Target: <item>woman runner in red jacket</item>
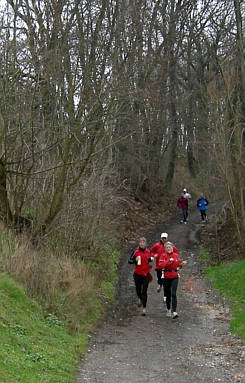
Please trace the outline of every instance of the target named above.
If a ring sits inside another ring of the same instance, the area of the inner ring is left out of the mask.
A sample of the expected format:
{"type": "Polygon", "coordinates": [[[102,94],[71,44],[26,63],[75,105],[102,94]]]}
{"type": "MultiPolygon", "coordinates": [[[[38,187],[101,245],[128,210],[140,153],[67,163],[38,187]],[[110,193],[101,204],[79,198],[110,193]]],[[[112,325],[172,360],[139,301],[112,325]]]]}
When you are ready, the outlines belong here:
{"type": "Polygon", "coordinates": [[[138,249],[134,253],[135,262],[134,273],[133,275],[136,289],[136,293],[139,299],[139,308],[142,304],[142,315],[144,316],[146,315],[147,293],[148,285],[152,278],[150,271],[152,267],[149,263],[153,260],[148,249],[146,247],[146,239],[143,237],[139,239],[139,245],[138,249]]]}
{"type": "MultiPolygon", "coordinates": [[[[164,232],[166,233],[161,233],[161,237],[159,242],[157,242],[151,247],[150,251],[151,257],[152,255],[155,259],[155,268],[157,279],[158,286],[157,288],[157,292],[160,292],[162,285],[163,287],[163,299],[164,303],[166,301],[164,291],[164,281],[162,277],[162,270],[161,263],[164,257],[165,252],[165,248],[164,246],[167,241],[168,243],[168,233],[164,232]]],[[[178,249],[174,246],[173,248],[174,252],[178,253],[178,249]]]]}
{"type": "Polygon", "coordinates": [[[176,310],[177,308],[177,290],[179,278],[178,270],[188,262],[184,261],[180,261],[178,253],[174,252],[173,245],[169,242],[165,242],[165,251],[164,258],[162,258],[161,265],[163,270],[164,284],[164,289],[166,297],[167,314],[166,315],[173,318],[173,319],[178,318],[178,314],[176,310]]]}

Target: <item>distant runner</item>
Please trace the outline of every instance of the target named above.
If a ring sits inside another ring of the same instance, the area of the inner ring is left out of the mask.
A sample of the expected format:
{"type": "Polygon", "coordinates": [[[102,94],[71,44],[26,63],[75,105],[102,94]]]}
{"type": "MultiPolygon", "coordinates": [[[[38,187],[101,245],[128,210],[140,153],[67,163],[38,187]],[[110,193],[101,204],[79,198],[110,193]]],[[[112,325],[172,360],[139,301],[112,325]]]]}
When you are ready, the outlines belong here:
{"type": "Polygon", "coordinates": [[[185,224],[187,223],[188,209],[188,200],[185,196],[184,198],[184,194],[183,192],[179,198],[178,197],[177,204],[178,208],[182,211],[182,218],[183,218],[180,222],[185,224]]]}
{"type": "MultiPolygon", "coordinates": [[[[190,201],[192,197],[191,196],[191,195],[185,187],[183,190],[183,195],[185,199],[186,197],[188,201],[190,201]]],[[[189,205],[187,208],[186,217],[186,221],[188,221],[189,211],[189,205]]]]}
{"type": "Polygon", "coordinates": [[[191,195],[187,190],[185,187],[183,190],[184,197],[188,199],[189,200],[191,200],[191,195]]]}
{"type": "Polygon", "coordinates": [[[199,210],[201,214],[201,218],[202,222],[205,222],[207,219],[207,213],[206,215],[207,206],[209,203],[207,199],[205,198],[203,192],[202,194],[201,192],[200,197],[197,201],[197,207],[199,210]]]}

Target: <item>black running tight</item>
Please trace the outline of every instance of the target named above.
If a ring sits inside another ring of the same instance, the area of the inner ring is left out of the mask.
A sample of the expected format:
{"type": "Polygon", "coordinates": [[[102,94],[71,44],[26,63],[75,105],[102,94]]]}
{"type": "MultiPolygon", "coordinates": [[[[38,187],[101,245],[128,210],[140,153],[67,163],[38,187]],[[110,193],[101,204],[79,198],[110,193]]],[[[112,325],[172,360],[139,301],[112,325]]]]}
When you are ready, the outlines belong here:
{"type": "Polygon", "coordinates": [[[168,311],[170,308],[172,312],[176,312],[177,304],[177,296],[176,296],[178,284],[178,278],[171,279],[169,278],[165,278],[164,281],[164,291],[166,298],[166,303],[168,311]],[[171,306],[172,304],[172,308],[171,306]]]}
{"type": "Polygon", "coordinates": [[[144,276],[134,273],[134,278],[136,290],[137,296],[141,301],[144,309],[146,307],[147,299],[147,292],[149,281],[149,277],[148,275],[144,277],[144,276]]]}

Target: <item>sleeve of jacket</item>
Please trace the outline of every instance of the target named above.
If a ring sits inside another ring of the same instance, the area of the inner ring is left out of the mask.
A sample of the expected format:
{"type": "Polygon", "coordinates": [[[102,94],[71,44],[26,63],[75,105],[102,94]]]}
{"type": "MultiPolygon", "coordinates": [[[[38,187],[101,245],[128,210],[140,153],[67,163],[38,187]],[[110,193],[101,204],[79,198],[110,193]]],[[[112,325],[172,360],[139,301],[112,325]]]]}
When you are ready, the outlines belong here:
{"type": "Polygon", "coordinates": [[[154,256],[157,252],[158,250],[158,244],[157,243],[153,245],[150,250],[150,254],[154,256]]]}
{"type": "Polygon", "coordinates": [[[183,267],[183,266],[182,262],[179,258],[177,266],[178,269],[182,269],[183,267]]]}
{"type": "Polygon", "coordinates": [[[136,264],[136,257],[137,257],[139,252],[137,248],[134,253],[135,262],[136,264]]]}

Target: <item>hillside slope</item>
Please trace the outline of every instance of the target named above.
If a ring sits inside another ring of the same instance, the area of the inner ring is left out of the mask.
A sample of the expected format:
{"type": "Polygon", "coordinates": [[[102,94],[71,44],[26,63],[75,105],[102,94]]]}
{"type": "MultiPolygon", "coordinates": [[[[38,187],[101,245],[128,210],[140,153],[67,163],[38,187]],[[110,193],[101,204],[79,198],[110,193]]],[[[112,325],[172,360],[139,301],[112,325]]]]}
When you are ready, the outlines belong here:
{"type": "Polygon", "coordinates": [[[0,276],[0,383],[68,383],[74,382],[73,377],[77,361],[77,355],[83,352],[86,345],[86,336],[75,336],[68,334],[62,322],[52,315],[45,315],[37,304],[26,296],[21,287],[8,277],[2,274],[0,276]]]}

